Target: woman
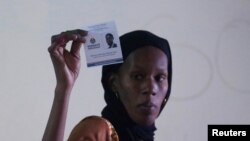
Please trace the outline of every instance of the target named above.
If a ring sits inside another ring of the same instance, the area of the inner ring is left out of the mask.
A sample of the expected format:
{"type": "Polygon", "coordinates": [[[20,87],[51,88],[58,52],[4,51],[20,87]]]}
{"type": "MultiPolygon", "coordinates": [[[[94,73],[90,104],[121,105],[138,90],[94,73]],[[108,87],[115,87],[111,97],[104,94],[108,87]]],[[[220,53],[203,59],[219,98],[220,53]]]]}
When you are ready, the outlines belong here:
{"type": "MultiPolygon", "coordinates": [[[[170,94],[172,74],[172,64],[170,48],[166,40],[146,31],[134,31],[121,36],[120,38],[124,62],[120,64],[110,65],[104,66],[102,70],[102,82],[105,93],[105,100],[107,105],[102,112],[102,117],[93,116],[83,119],[72,131],[68,140],[72,141],[96,140],[100,141],[115,140],[126,141],[154,141],[154,131],[156,130],[154,122],[167,102],[170,94]]],[[[80,50],[81,44],[85,42],[86,31],[78,30],[62,32],[61,34],[52,37],[52,45],[48,48],[54,66],[57,82],[54,100],[50,116],[43,138],[43,140],[53,141],[57,140],[62,141],[63,137],[67,112],[70,94],[80,69],[80,50]],[[71,49],[69,52],[64,48],[69,41],[73,41],[71,49]]]]}

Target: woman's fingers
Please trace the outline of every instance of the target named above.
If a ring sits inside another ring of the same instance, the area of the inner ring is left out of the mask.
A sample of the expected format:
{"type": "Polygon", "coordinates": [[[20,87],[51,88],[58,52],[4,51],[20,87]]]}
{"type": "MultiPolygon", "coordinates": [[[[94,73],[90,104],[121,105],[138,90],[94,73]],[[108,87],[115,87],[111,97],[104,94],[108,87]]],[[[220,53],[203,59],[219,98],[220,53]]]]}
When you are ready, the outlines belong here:
{"type": "Polygon", "coordinates": [[[51,45],[48,49],[50,53],[55,53],[61,46],[61,48],[65,48],[67,43],[70,41],[72,41],[72,44],[70,52],[71,54],[77,57],[81,56],[80,55],[80,50],[82,43],[85,43],[85,38],[84,38],[88,33],[88,32],[83,30],[77,29],[78,30],[74,30],[63,32],[57,35],[52,36],[51,39],[51,45]]]}
{"type": "Polygon", "coordinates": [[[78,41],[74,41],[73,40],[72,45],[70,52],[72,55],[78,58],[80,58],[80,49],[83,43],[78,41]]]}
{"type": "Polygon", "coordinates": [[[76,30],[72,31],[74,35],[75,34],[78,36],[76,37],[77,39],[72,42],[72,46],[70,52],[70,53],[76,57],[78,57],[79,59],[80,55],[80,49],[82,45],[82,43],[85,43],[86,39],[85,41],[85,37],[88,33],[87,31],[81,30],[77,29],[79,30],[76,30]]]}
{"type": "Polygon", "coordinates": [[[60,44],[65,44],[70,41],[74,41],[85,42],[84,36],[85,37],[88,33],[88,32],[83,30],[77,29],[78,30],[74,30],[63,32],[57,35],[52,36],[51,39],[51,44],[55,42],[59,43],[60,44]]]}

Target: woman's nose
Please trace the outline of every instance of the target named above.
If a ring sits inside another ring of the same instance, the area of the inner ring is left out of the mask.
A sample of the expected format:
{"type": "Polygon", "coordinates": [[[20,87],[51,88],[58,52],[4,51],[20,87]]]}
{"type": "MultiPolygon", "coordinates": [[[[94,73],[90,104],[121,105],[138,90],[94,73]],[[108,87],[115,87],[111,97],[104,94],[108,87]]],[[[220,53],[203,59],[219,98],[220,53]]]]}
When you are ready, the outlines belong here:
{"type": "Polygon", "coordinates": [[[153,78],[149,78],[145,80],[143,87],[143,94],[152,95],[156,95],[158,90],[158,87],[156,82],[153,78]]]}

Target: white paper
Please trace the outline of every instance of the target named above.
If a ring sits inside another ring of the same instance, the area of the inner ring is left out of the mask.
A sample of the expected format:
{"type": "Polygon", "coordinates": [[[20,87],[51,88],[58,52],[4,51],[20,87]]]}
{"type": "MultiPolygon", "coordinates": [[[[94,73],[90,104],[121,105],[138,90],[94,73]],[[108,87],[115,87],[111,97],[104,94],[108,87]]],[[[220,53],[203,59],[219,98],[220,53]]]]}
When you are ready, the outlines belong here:
{"type": "Polygon", "coordinates": [[[89,26],[85,29],[89,32],[86,38],[86,42],[84,46],[87,64],[88,67],[103,65],[114,64],[123,62],[123,60],[121,48],[119,38],[116,27],[114,22],[109,22],[105,23],[94,25],[89,26]]]}

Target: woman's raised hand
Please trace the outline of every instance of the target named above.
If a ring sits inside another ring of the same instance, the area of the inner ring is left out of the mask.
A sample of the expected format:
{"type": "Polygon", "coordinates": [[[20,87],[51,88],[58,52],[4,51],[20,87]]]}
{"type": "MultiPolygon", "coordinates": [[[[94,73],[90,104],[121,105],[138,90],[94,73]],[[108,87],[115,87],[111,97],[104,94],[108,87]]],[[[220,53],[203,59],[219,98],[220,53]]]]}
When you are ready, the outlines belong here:
{"type": "Polygon", "coordinates": [[[80,49],[83,43],[85,43],[85,36],[87,35],[87,31],[81,30],[73,30],[71,31],[67,31],[51,37],[51,46],[48,48],[54,68],[56,76],[57,84],[57,88],[66,90],[68,89],[72,89],[73,85],[79,74],[81,64],[80,61],[80,49]],[[68,44],[71,40],[72,42],[70,50],[66,49],[67,42],[68,44]]]}

